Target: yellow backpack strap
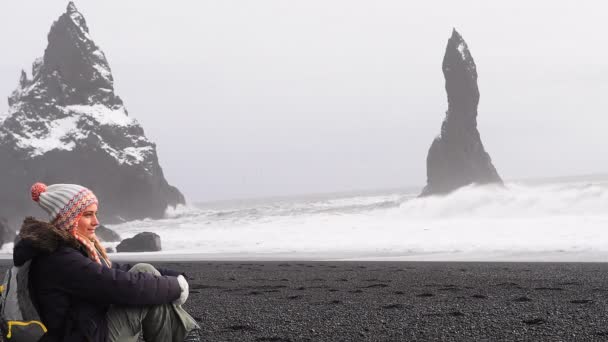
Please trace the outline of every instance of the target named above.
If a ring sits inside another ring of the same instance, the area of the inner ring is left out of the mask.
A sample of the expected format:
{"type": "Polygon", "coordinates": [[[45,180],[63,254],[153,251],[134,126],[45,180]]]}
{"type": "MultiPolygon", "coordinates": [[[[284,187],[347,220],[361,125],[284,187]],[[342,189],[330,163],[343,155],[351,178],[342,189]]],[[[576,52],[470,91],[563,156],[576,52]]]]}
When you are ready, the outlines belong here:
{"type": "Polygon", "coordinates": [[[19,326],[27,326],[31,324],[36,324],[40,326],[44,333],[46,333],[47,329],[43,323],[39,321],[25,321],[27,322],[21,321],[8,321],[7,323],[8,329],[8,333],[6,337],[10,339],[12,335],[12,326],[16,325],[19,326]]]}

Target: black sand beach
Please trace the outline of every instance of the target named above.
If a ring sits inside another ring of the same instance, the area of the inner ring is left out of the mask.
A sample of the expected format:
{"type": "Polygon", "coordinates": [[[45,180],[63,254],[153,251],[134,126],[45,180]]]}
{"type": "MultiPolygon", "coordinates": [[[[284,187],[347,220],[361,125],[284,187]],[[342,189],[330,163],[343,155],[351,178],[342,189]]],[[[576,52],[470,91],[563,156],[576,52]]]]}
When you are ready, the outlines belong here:
{"type": "MultiPolygon", "coordinates": [[[[407,262],[230,262],[166,262],[153,264],[187,272],[191,293],[185,306],[200,323],[207,341],[516,341],[608,341],[608,264],[590,263],[471,263],[407,262]]],[[[1,266],[3,272],[9,264],[5,260],[1,266]]]]}

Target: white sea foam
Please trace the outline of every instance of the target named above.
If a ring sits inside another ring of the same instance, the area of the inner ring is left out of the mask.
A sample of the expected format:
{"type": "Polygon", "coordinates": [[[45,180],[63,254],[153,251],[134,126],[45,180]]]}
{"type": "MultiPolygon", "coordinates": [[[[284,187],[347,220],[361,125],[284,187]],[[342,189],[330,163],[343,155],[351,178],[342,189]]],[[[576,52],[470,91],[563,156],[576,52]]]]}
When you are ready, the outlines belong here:
{"type": "Polygon", "coordinates": [[[125,238],[144,231],[152,231],[161,235],[164,254],[203,255],[207,258],[238,255],[244,258],[260,256],[276,257],[372,259],[394,258],[403,259],[433,259],[440,255],[444,259],[519,259],[541,260],[548,255],[576,255],[578,260],[595,260],[599,257],[608,259],[608,234],[604,232],[608,226],[608,182],[559,183],[535,186],[509,182],[505,187],[488,186],[463,188],[447,196],[418,198],[412,193],[392,193],[370,196],[355,196],[316,200],[277,200],[246,205],[242,203],[231,206],[225,203],[217,206],[181,207],[169,211],[163,220],[143,220],[112,226],[125,238]]]}

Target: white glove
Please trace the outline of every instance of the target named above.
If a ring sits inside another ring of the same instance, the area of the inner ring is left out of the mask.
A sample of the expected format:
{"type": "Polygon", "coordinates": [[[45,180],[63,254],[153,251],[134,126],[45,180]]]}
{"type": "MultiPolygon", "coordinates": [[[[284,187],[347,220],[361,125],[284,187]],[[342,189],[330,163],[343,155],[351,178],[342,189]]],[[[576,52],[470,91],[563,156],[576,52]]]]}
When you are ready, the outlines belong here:
{"type": "Polygon", "coordinates": [[[186,301],[188,297],[189,293],[189,287],[188,283],[184,277],[183,275],[179,275],[177,278],[181,291],[180,297],[173,302],[173,304],[178,305],[183,305],[186,301]]]}

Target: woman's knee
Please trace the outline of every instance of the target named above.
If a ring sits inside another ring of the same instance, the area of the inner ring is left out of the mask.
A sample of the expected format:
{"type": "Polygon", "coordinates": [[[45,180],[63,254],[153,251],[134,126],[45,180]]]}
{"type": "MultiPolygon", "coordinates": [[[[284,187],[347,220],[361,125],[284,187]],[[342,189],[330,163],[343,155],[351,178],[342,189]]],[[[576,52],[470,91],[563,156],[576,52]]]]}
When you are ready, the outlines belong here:
{"type": "Polygon", "coordinates": [[[135,265],[128,271],[131,272],[151,273],[155,275],[160,275],[160,273],[155,267],[150,264],[146,263],[139,263],[135,265]]]}

